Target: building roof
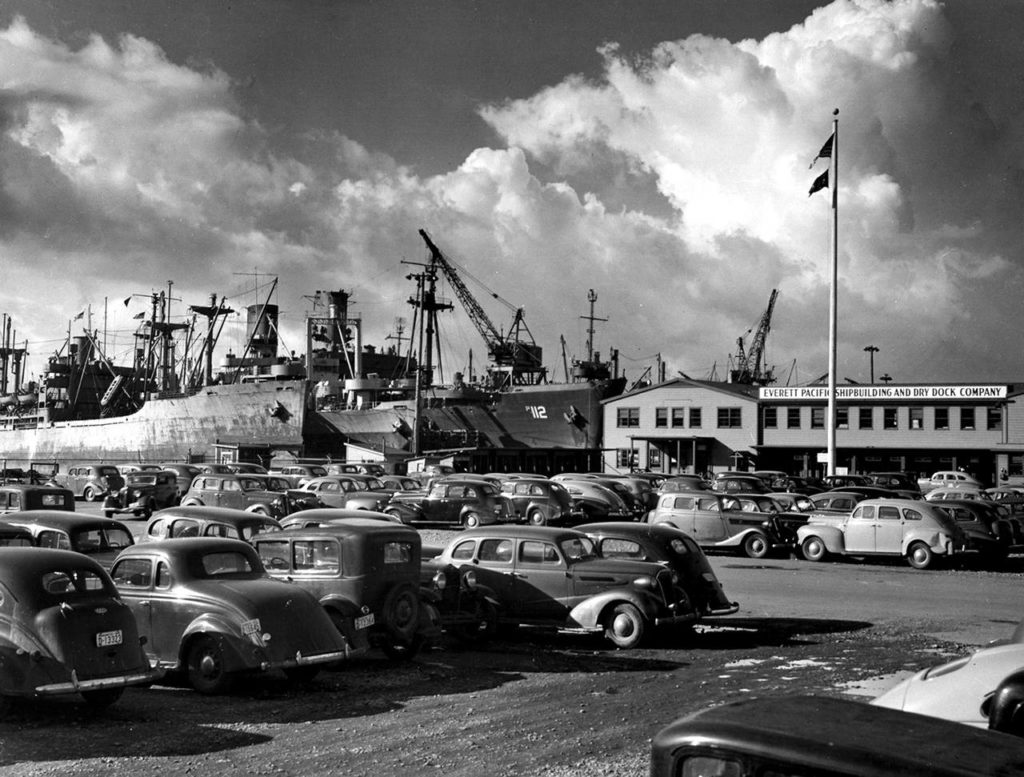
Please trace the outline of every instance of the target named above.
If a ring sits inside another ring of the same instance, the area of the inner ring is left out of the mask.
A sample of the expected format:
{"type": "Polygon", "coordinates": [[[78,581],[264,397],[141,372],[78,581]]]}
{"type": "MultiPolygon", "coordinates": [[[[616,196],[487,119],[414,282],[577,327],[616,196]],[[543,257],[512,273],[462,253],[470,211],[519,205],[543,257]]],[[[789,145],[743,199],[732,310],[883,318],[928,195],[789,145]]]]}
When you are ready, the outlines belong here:
{"type": "Polygon", "coordinates": [[[602,401],[602,404],[616,403],[647,392],[678,386],[689,388],[712,390],[757,403],[759,386],[747,384],[718,381],[704,381],[681,377],[677,377],[661,383],[654,383],[602,401]]]}

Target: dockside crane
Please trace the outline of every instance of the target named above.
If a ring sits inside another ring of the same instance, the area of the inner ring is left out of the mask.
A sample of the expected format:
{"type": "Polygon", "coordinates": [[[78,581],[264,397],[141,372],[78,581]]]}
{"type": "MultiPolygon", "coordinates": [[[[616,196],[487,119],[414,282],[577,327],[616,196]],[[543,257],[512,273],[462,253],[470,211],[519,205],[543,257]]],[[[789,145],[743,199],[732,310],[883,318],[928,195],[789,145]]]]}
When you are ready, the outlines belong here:
{"type": "Polygon", "coordinates": [[[735,383],[764,385],[774,383],[775,379],[773,370],[763,364],[765,343],[769,330],[775,302],[778,295],[778,289],[772,289],[767,307],[762,315],[756,328],[749,349],[745,350],[743,337],[738,338],[737,343],[738,348],[735,363],[735,368],[731,370],[730,375],[731,381],[735,383]]]}
{"type": "Polygon", "coordinates": [[[526,385],[546,382],[546,369],[543,365],[543,350],[535,342],[524,320],[522,307],[517,309],[507,335],[497,329],[461,278],[452,264],[433,242],[425,230],[420,229],[419,233],[431,253],[431,264],[441,270],[487,346],[489,359],[494,365],[490,372],[495,389],[504,385],[526,385]]]}

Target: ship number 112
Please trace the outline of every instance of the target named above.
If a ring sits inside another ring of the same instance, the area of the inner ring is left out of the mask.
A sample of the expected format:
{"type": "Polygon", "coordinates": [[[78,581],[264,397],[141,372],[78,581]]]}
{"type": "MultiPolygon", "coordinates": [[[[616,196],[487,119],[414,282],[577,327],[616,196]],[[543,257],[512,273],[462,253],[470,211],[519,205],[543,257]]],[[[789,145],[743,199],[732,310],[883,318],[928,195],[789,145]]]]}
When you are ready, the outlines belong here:
{"type": "Polygon", "coordinates": [[[534,419],[546,419],[547,415],[546,406],[526,406],[527,411],[534,419]]]}

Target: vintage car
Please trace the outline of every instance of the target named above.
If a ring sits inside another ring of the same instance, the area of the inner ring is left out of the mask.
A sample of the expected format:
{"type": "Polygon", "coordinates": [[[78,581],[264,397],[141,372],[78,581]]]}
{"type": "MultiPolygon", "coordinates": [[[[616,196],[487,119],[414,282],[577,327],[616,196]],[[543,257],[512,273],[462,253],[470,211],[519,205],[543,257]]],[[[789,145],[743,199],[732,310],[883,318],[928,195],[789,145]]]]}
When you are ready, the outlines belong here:
{"type": "Polygon", "coordinates": [[[29,510],[54,510],[75,511],[75,498],[73,493],[68,489],[56,486],[36,485],[21,483],[9,483],[0,486],[0,514],[5,513],[29,510]]]}
{"type": "Polygon", "coordinates": [[[253,544],[268,572],[274,577],[287,580],[310,592],[320,603],[340,631],[352,645],[380,647],[391,658],[408,659],[440,635],[439,617],[434,602],[420,598],[421,538],[416,529],[370,518],[359,518],[303,529],[295,529],[253,537],[253,544]]]}
{"type": "Polygon", "coordinates": [[[250,542],[253,536],[261,532],[278,531],[282,528],[278,521],[262,514],[226,508],[178,505],[153,514],[139,537],[139,542],[194,537],[225,537],[250,542]]]}
{"type": "Polygon", "coordinates": [[[225,693],[239,676],[280,669],[293,680],[309,680],[325,665],[337,663],[352,654],[352,648],[313,596],[295,585],[269,577],[252,545],[233,539],[208,537],[139,544],[119,554],[110,572],[121,598],[134,613],[147,655],[158,666],[171,673],[185,676],[193,689],[206,694],[225,693]]]}
{"type": "Polygon", "coordinates": [[[380,511],[390,500],[395,491],[386,487],[383,482],[372,476],[364,475],[345,475],[334,474],[311,479],[305,482],[299,491],[311,493],[326,507],[361,509],[380,511]]]}
{"type": "Polygon", "coordinates": [[[572,499],[564,484],[553,480],[535,479],[515,479],[502,483],[501,492],[508,500],[519,520],[535,525],[571,525],[579,522],[583,517],[582,511],[573,509],[572,499]]]}
{"type": "Polygon", "coordinates": [[[382,476],[386,473],[383,465],[371,462],[331,462],[326,465],[327,474],[354,474],[371,475],[377,477],[382,476]]]}
{"type": "Polygon", "coordinates": [[[631,519],[640,520],[650,508],[641,497],[638,492],[634,492],[627,483],[617,477],[605,475],[601,473],[563,473],[553,476],[552,480],[562,483],[566,488],[594,483],[612,491],[625,505],[631,519]]]}
{"type": "Polygon", "coordinates": [[[829,490],[842,490],[848,486],[869,486],[873,485],[869,478],[865,475],[857,474],[837,474],[833,475],[827,475],[822,478],[822,484],[829,490]]]}
{"type": "Polygon", "coordinates": [[[866,476],[872,485],[884,488],[921,493],[917,479],[905,472],[896,471],[892,472],[870,472],[866,476]]]}
{"type": "Polygon", "coordinates": [[[935,502],[936,506],[948,513],[963,528],[972,528],[980,532],[988,534],[998,542],[1000,550],[990,561],[998,561],[1013,552],[1020,550],[1024,542],[1024,528],[1018,518],[994,504],[985,501],[965,499],[966,500],[944,500],[935,502]]]}
{"type": "Polygon", "coordinates": [[[691,474],[678,474],[670,477],[663,481],[656,490],[659,495],[668,493],[689,492],[703,490],[711,490],[711,483],[699,475],[691,474]]]}
{"type": "Polygon", "coordinates": [[[315,494],[296,488],[292,488],[289,480],[283,476],[266,474],[262,475],[254,474],[246,477],[259,479],[263,486],[264,490],[287,495],[290,515],[300,511],[325,507],[324,503],[315,494]]]}
{"type": "Polygon", "coordinates": [[[981,481],[968,473],[957,470],[936,471],[928,478],[922,478],[917,481],[919,490],[924,494],[936,488],[958,488],[967,487],[981,490],[987,487],[981,481]]]}
{"type": "Polygon", "coordinates": [[[990,495],[986,489],[966,485],[959,487],[940,487],[929,490],[924,496],[924,500],[931,501],[958,500],[965,500],[969,499],[978,500],[990,500],[990,495]]]}
{"type": "Polygon", "coordinates": [[[651,742],[650,777],[746,777],[751,774],[766,777],[891,777],[999,777],[1020,774],[1024,759],[1024,743],[1018,738],[990,731],[980,731],[951,722],[871,705],[856,700],[819,696],[785,696],[747,699],[711,707],[681,718],[660,731],[651,742]]]}
{"type": "Polygon", "coordinates": [[[268,474],[267,468],[259,464],[251,462],[232,462],[227,465],[231,472],[238,474],[257,474],[264,475],[268,474]]]}
{"type": "Polygon", "coordinates": [[[158,464],[138,463],[132,463],[119,465],[116,467],[123,477],[125,477],[130,473],[145,472],[152,472],[161,471],[162,467],[158,464]]]}
{"type": "Polygon", "coordinates": [[[30,547],[35,545],[33,536],[28,530],[23,527],[4,522],[0,522],[0,547],[30,547]]]}
{"type": "Polygon", "coordinates": [[[230,474],[201,474],[194,479],[190,488],[181,501],[181,506],[204,506],[228,508],[248,511],[275,518],[281,518],[305,507],[306,501],[294,502],[289,492],[269,491],[264,476],[230,474]]]}
{"type": "Polygon", "coordinates": [[[176,477],[177,485],[177,501],[179,502],[184,495],[189,489],[194,478],[202,472],[197,465],[175,462],[168,462],[160,465],[161,470],[174,472],[176,477]]]}
{"type": "Polygon", "coordinates": [[[86,501],[97,501],[112,493],[117,493],[124,484],[124,478],[115,465],[92,464],[74,466],[70,467],[66,473],[57,473],[53,478],[53,482],[72,491],[76,496],[86,501]]]}
{"type": "MultiPolygon", "coordinates": [[[[963,656],[918,672],[883,693],[870,702],[875,705],[941,718],[981,728],[989,728],[992,699],[997,689],[1008,677],[1024,668],[1024,644],[1016,641],[980,649],[968,656],[963,656]]],[[[1020,718],[1018,734],[1024,736],[1024,718],[1020,718]]]]}
{"type": "Polygon", "coordinates": [[[442,525],[456,527],[474,528],[485,524],[513,522],[516,518],[508,501],[495,486],[483,481],[464,479],[446,479],[436,483],[426,492],[395,492],[383,512],[411,525],[442,525]]]}
{"type": "Polygon", "coordinates": [[[492,591],[499,605],[499,620],[504,623],[552,628],[567,632],[603,634],[620,649],[637,647],[652,627],[689,626],[700,620],[700,613],[681,586],[677,573],[656,562],[601,558],[587,534],[568,528],[521,526],[492,526],[469,530],[454,538],[435,561],[474,571],[478,584],[492,591]]]}
{"type": "Polygon", "coordinates": [[[796,493],[808,496],[820,493],[827,490],[816,481],[805,477],[788,476],[784,479],[776,482],[772,489],[773,493],[780,490],[784,492],[796,493]]]}
{"type": "Polygon", "coordinates": [[[386,488],[392,491],[415,491],[422,490],[423,486],[418,480],[406,476],[396,475],[383,475],[378,478],[386,488]]]}
{"type": "Polygon", "coordinates": [[[8,711],[13,698],[79,694],[90,706],[105,707],[118,700],[126,687],[152,684],[163,674],[151,666],[142,647],[136,621],[128,607],[122,602],[109,576],[95,561],[80,554],[62,550],[3,546],[0,550],[0,718],[8,711]]]}
{"type": "Polygon", "coordinates": [[[292,488],[300,488],[310,479],[327,475],[327,471],[324,466],[317,464],[295,464],[272,466],[267,473],[286,477],[291,483],[292,488]]]}
{"type": "Polygon", "coordinates": [[[797,492],[773,492],[769,495],[780,504],[785,511],[800,513],[811,513],[815,508],[810,496],[797,492]]]}
{"type": "Polygon", "coordinates": [[[738,611],[738,604],[729,601],[706,556],[694,540],[684,532],[666,524],[652,524],[632,522],[606,522],[577,526],[577,530],[585,533],[594,541],[597,552],[604,558],[648,561],[662,564],[677,572],[680,586],[684,589],[702,617],[730,615],[738,611]]]}
{"type": "Polygon", "coordinates": [[[40,547],[69,550],[88,555],[106,569],[121,550],[133,544],[133,535],[126,525],[118,521],[91,515],[61,511],[37,510],[6,514],[5,522],[24,528],[32,534],[34,544],[40,547]]]}
{"type": "Polygon", "coordinates": [[[721,474],[717,475],[711,486],[713,491],[724,493],[769,493],[771,489],[762,479],[749,473],[741,474],[721,474]]]}
{"type": "Polygon", "coordinates": [[[178,486],[176,473],[170,471],[152,470],[141,470],[125,474],[125,484],[116,495],[112,494],[105,498],[103,506],[103,514],[109,518],[116,514],[127,514],[148,519],[154,510],[174,505],[178,502],[178,486]]]}
{"type": "Polygon", "coordinates": [[[812,561],[822,561],[831,556],[902,556],[915,569],[925,569],[933,565],[938,557],[950,561],[978,552],[984,557],[999,554],[998,543],[989,536],[961,528],[951,517],[937,506],[921,500],[891,499],[868,499],[861,502],[847,517],[832,524],[810,522],[797,530],[797,539],[805,559],[812,561]]]}
{"type": "Polygon", "coordinates": [[[572,501],[572,512],[578,514],[581,522],[588,522],[608,520],[614,521],[633,520],[634,514],[620,495],[596,481],[590,480],[564,480],[560,481],[568,492],[572,501]]]}
{"type": "Polygon", "coordinates": [[[794,548],[795,534],[780,521],[779,514],[744,511],[739,500],[734,495],[718,492],[698,491],[689,493],[668,493],[659,497],[658,506],[648,515],[647,522],[652,524],[665,523],[689,534],[704,549],[722,549],[739,551],[752,558],[764,558],[774,551],[794,548]]]}

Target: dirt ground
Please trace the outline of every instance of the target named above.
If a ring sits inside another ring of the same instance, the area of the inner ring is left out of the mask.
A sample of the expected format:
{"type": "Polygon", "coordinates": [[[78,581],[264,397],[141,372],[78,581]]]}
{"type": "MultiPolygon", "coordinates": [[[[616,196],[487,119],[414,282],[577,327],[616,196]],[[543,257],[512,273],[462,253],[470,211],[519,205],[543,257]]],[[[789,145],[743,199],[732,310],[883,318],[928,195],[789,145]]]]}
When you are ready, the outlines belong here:
{"type": "Polygon", "coordinates": [[[646,774],[649,740],[663,726],[684,713],[752,694],[814,693],[843,694],[851,685],[885,673],[921,668],[968,648],[927,638],[927,623],[900,629],[857,621],[737,617],[703,628],[683,646],[666,635],[642,650],[618,651],[599,638],[520,631],[470,650],[452,641],[407,663],[394,663],[378,654],[356,659],[340,671],[324,672],[306,686],[290,687],[282,676],[266,676],[228,696],[202,697],[190,690],[163,686],[129,692],[109,710],[95,715],[76,702],[23,703],[0,729],[0,774],[127,777],[137,775],[435,775],[518,775],[623,777],[646,774]]]}

